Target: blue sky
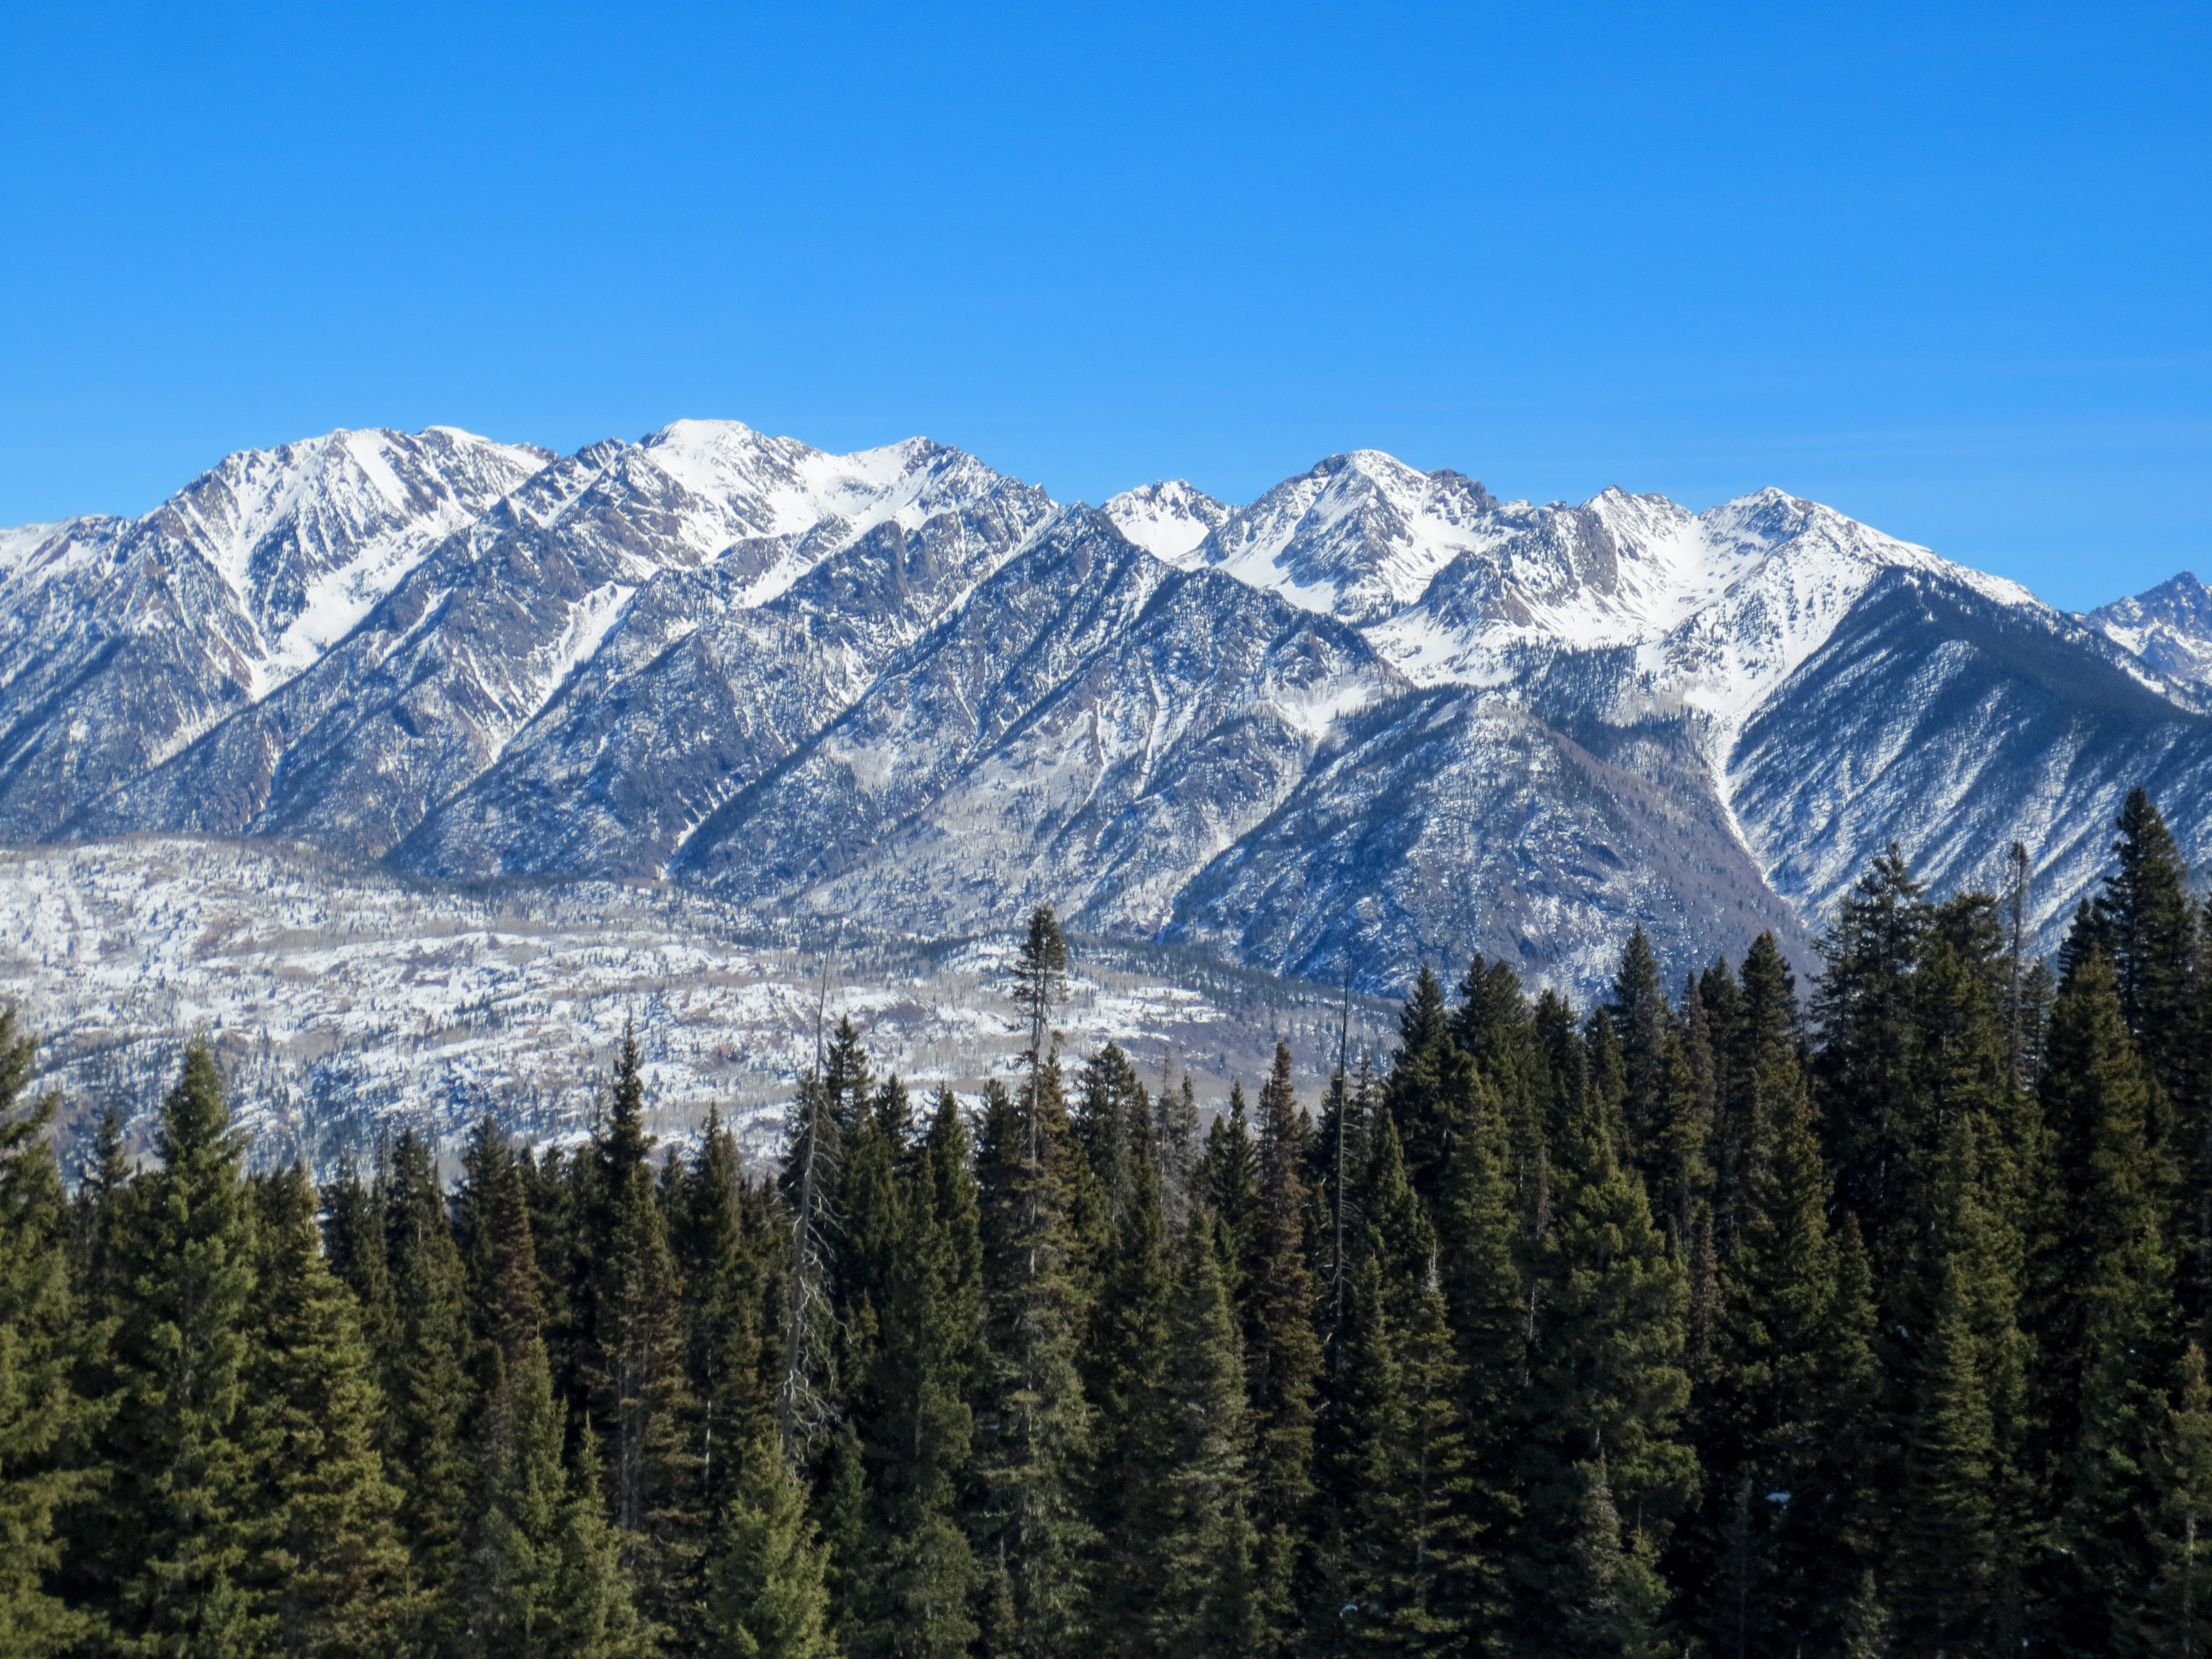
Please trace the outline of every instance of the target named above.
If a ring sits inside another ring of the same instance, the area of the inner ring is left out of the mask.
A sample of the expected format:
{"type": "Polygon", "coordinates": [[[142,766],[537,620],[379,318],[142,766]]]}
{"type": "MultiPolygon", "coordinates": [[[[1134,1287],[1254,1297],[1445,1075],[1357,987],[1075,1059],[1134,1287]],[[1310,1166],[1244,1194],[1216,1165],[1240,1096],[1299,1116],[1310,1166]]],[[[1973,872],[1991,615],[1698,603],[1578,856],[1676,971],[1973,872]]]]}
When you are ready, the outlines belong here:
{"type": "Polygon", "coordinates": [[[1365,446],[1478,476],[1503,495],[1581,499],[1613,483],[1703,506],[1771,482],[2084,607],[2191,567],[2212,578],[2203,502],[2212,476],[2212,8],[2192,6],[692,6],[64,7],[0,0],[0,523],[148,507],[228,451],[347,426],[451,424],[562,448],[690,416],[732,416],[841,450],[927,432],[1072,500],[1173,475],[1237,501],[1335,451],[1365,446]]]}

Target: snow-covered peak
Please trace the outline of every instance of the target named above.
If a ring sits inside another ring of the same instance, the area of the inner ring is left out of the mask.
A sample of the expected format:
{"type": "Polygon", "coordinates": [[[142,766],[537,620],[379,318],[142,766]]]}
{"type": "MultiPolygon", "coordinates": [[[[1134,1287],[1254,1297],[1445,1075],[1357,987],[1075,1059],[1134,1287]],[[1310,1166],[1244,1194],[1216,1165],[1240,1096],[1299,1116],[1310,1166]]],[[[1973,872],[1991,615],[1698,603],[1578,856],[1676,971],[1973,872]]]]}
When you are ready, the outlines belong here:
{"type": "Polygon", "coordinates": [[[1608,489],[1583,505],[1497,509],[1496,520],[1512,527],[1493,544],[1464,552],[1437,576],[1419,602],[1369,631],[1385,656],[1417,681],[1498,684],[1512,678],[1535,653],[1634,647],[1649,696],[1702,709],[1730,731],[1826,641],[1844,613],[1884,569],[1907,568],[1954,580],[1998,603],[2045,609],[2024,587],[1945,561],[1927,549],[1887,536],[1828,507],[1770,488],[1694,514],[1662,497],[1608,489]]]}
{"type": "Polygon", "coordinates": [[[210,562],[248,607],[289,576],[307,583],[333,577],[340,592],[386,591],[429,545],[466,524],[554,459],[550,453],[530,447],[502,444],[450,428],[435,426],[417,435],[388,430],[338,431],[270,449],[235,452],[146,516],[149,527],[188,544],[210,562]]]}
{"type": "Polygon", "coordinates": [[[55,576],[74,572],[109,555],[118,536],[130,526],[130,520],[106,515],[83,515],[58,520],[0,530],[0,594],[10,602],[55,576]]]}
{"type": "Polygon", "coordinates": [[[2212,594],[2191,572],[2185,571],[2141,594],[2089,611],[2084,620],[2163,673],[2203,685],[2212,685],[2212,594]]]}
{"type": "Polygon", "coordinates": [[[388,430],[338,431],[270,449],[235,452],[139,521],[136,534],[164,558],[188,551],[205,562],[262,634],[266,649],[253,670],[256,692],[265,691],[307,665],[347,632],[440,541],[465,526],[554,459],[546,450],[497,442],[448,427],[433,427],[416,435],[388,430]]]}
{"type": "Polygon", "coordinates": [[[1101,508],[1128,539],[1168,562],[1184,566],[1200,562],[1194,556],[1207,537],[1230,518],[1231,507],[1182,479],[1148,483],[1115,495],[1101,508]]]}
{"type": "Polygon", "coordinates": [[[1495,546],[1510,530],[1498,520],[1498,505],[1478,483],[1450,471],[1422,474],[1380,451],[1361,450],[1329,458],[1231,514],[1207,539],[1196,556],[1255,586],[1272,588],[1296,605],[1361,623],[1379,621],[1418,599],[1436,573],[1462,553],[1495,546]]]}
{"type": "Polygon", "coordinates": [[[647,465],[680,487],[682,497],[668,503],[668,533],[704,558],[749,538],[783,538],[787,548],[762,570],[745,593],[744,603],[757,605],[773,599],[828,555],[889,520],[910,532],[939,514],[967,507],[1011,482],[966,453],[919,437],[843,455],[823,452],[789,438],[767,435],[736,421],[684,420],[651,434],[614,465],[647,465]]]}

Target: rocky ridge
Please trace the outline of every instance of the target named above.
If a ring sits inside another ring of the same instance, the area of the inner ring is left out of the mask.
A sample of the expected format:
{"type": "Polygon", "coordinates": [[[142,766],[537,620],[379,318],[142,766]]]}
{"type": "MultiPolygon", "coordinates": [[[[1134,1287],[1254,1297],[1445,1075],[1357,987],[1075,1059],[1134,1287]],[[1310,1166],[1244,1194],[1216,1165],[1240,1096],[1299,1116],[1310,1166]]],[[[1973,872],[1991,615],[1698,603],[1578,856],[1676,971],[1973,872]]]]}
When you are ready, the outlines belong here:
{"type": "Polygon", "coordinates": [[[2035,916],[2045,939],[2096,874],[2119,793],[2150,781],[2193,859],[2212,854],[2205,665],[2212,662],[2212,604],[2191,576],[2086,617],[1774,489],[1701,512],[1613,489],[1580,505],[1504,501],[1458,472],[1421,473],[1373,450],[1336,456],[1234,509],[1177,480],[1070,507],[958,451],[920,439],[840,458],[732,422],[680,422],[635,444],[610,440],[562,458],[450,432],[348,434],[233,458],[143,520],[87,519],[0,534],[0,613],[16,673],[0,684],[0,832],[20,842],[155,831],[284,839],[429,878],[670,878],[764,915],[819,915],[921,939],[988,933],[1042,899],[1100,937],[1181,942],[1274,971],[1389,990],[1422,959],[1454,965],[1478,949],[1583,993],[1600,981],[1630,925],[1647,927],[1678,973],[1771,927],[1808,969],[1811,936],[1869,856],[1894,838],[1937,887],[1998,882],[2011,839],[2036,849],[2035,916]]]}

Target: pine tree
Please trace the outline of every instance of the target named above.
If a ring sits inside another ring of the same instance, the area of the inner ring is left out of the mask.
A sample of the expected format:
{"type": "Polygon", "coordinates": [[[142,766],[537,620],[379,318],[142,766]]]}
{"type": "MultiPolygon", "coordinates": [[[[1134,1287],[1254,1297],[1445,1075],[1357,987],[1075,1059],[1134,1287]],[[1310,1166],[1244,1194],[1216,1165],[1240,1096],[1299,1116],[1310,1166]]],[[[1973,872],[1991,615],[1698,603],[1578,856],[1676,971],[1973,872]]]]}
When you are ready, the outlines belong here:
{"type": "Polygon", "coordinates": [[[1612,1030],[1621,1044],[1625,1091],[1623,1107],[1627,1129],[1626,1152],[1650,1186],[1662,1156],[1658,1147],[1668,1133],[1672,1080],[1668,1075],[1667,1040],[1674,1022],[1648,935],[1638,926],[1625,948],[1614,981],[1613,1002],[1607,1010],[1612,1030]]]}
{"type": "MultiPolygon", "coordinates": [[[[1541,1639],[1563,1598],[1613,1598],[1621,1642],[1646,1629],[1645,1588],[1657,1583],[1651,1567],[1697,1481],[1696,1457],[1680,1437],[1689,1386],[1681,1365],[1686,1344],[1687,1279],[1652,1219],[1640,1181],[1617,1155],[1612,1086],[1571,1088],[1555,1145],[1556,1210],[1538,1267],[1543,1282],[1531,1361],[1517,1486],[1527,1508],[1510,1562],[1518,1603],[1515,1627],[1532,1640],[1541,1639]],[[1607,1534],[1602,1516],[1626,1515],[1627,1528],[1607,1534]]],[[[1605,1020],[1594,1018],[1600,1073],[1613,1064],[1603,1054],[1605,1020]]]]}
{"type": "Polygon", "coordinates": [[[252,1458],[244,1439],[247,1307],[254,1289],[254,1224],[241,1171],[241,1141],[231,1130],[222,1079],[211,1050],[198,1043],[187,1048],[179,1081],[164,1099],[155,1149],[161,1167],[142,1176],[122,1259],[126,1301],[116,1344],[118,1394],[103,1449],[114,1474],[106,1498],[105,1552],[116,1587],[114,1621],[118,1637],[137,1652],[216,1659],[260,1653],[272,1636],[272,1619],[246,1581],[253,1531],[252,1458]]]}
{"type": "Polygon", "coordinates": [[[606,1521],[587,1425],[574,1471],[563,1469],[564,1413],[554,1395],[544,1338],[538,1267],[521,1170],[513,1159],[488,1163],[486,1190],[481,1194],[483,1407],[478,1420],[476,1516],[464,1601],[467,1650],[491,1659],[515,1659],[550,1650],[586,1659],[626,1659],[646,1650],[615,1535],[606,1521]]]}
{"type": "Polygon", "coordinates": [[[275,1618],[276,1650],[303,1659],[352,1659],[383,1652],[388,1632],[406,1613],[408,1559],[394,1522],[401,1494],[386,1480],[374,1441],[383,1403],[359,1329],[357,1302],[322,1259],[313,1187],[297,1168],[255,1186],[259,1209],[255,1286],[250,1314],[255,1340],[244,1377],[256,1481],[252,1507],[259,1521],[252,1574],[275,1618]]]}
{"type": "Polygon", "coordinates": [[[1255,1564],[1259,1540],[1251,1519],[1250,1427],[1235,1314],[1202,1220],[1187,1229],[1178,1247],[1161,1364],[1138,1404],[1127,1523],[1121,1544],[1131,1559],[1130,1626],[1123,1652],[1168,1658],[1197,1653],[1255,1653],[1267,1644],[1255,1564]]]}
{"type": "Polygon", "coordinates": [[[1814,1099],[1827,1128],[1840,1205],[1866,1224],[1885,1279],[1896,1283],[1899,1265],[1889,1259],[1890,1242],[1906,1237],[1900,1224],[1917,1206],[1915,1187],[1932,1152],[1923,1094],[1915,1074],[1913,976],[1929,924],[1929,908],[1894,847],[1855,886],[1820,948],[1826,965],[1814,1000],[1814,1017],[1822,1038],[1814,1062],[1814,1099]]]}
{"type": "Polygon", "coordinates": [[[774,1419],[769,1384],[763,1373],[767,1275],[746,1229],[741,1161],[734,1136],[711,1109],[695,1154],[685,1170],[672,1243],[684,1287],[682,1321],[689,1376],[689,1458],[695,1477],[693,1532],[702,1546],[732,1490],[738,1450],[772,1428],[774,1419]]]}
{"type": "Polygon", "coordinates": [[[1258,1531],[1264,1617],[1279,1640],[1286,1640],[1294,1614],[1291,1582],[1299,1537],[1311,1498],[1316,1390],[1322,1357],[1315,1323],[1316,1296],[1307,1264],[1306,1198],[1299,1172],[1304,1155],[1289,1049],[1279,1041],[1270,1079],[1261,1093],[1260,1185],[1242,1300],[1245,1370],[1252,1412],[1252,1520],[1258,1531]]]}
{"type": "Polygon", "coordinates": [[[1224,1263],[1232,1293],[1241,1295],[1244,1272],[1261,1212],[1258,1154],[1251,1136],[1245,1095],[1240,1081],[1233,1083],[1227,1111],[1217,1116],[1209,1129],[1197,1179],[1205,1205],[1221,1235],[1230,1242],[1231,1252],[1224,1263]]]}
{"type": "Polygon", "coordinates": [[[1709,1474],[1703,1538],[1721,1546],[1710,1566],[1701,1621],[1717,1654],[1796,1650],[1834,1628],[1860,1582],[1852,1555],[1859,1505],[1850,1435],[1875,1382],[1870,1310],[1859,1304],[1826,1223],[1829,1188],[1808,1100],[1802,1090],[1773,1106],[1758,1138],[1766,1154],[1750,1181],[1739,1243],[1722,1270],[1723,1312],[1709,1382],[1700,1402],[1700,1455],[1709,1474]]]}
{"type": "Polygon", "coordinates": [[[1187,1071],[1177,1086],[1171,1089],[1165,1076],[1156,1103],[1155,1125],[1164,1213],[1170,1226],[1179,1230],[1187,1223],[1201,1153],[1200,1115],[1194,1080],[1187,1071]]]}
{"type": "Polygon", "coordinates": [[[2196,907],[2188,890],[2188,871],[2165,821],[2144,789],[2130,790],[2118,820],[2117,866],[2095,902],[2096,912],[2108,926],[2122,1014],[2153,1078],[2172,1104],[2196,1106],[2200,1091],[2200,1022],[2196,907]]]}
{"type": "Polygon", "coordinates": [[[131,1197],[131,1174],[120,1109],[112,1104],[100,1115],[71,1206],[74,1278],[85,1318],[94,1325],[118,1316],[123,1293],[122,1241],[127,1224],[125,1209],[131,1197]]]}
{"type": "Polygon", "coordinates": [[[1894,1542],[1907,1633],[1919,1651],[1990,1651],[2004,1564],[2000,1513],[1993,1492],[2002,1475],[1981,1344],[1974,1329],[1965,1267],[1954,1260],[1945,1269],[1905,1431],[1906,1498],[1899,1507],[1900,1530],[1894,1542]]]}
{"type": "Polygon", "coordinates": [[[1560,1580],[1562,1594],[1553,1636],[1535,1650],[1601,1659],[1653,1659],[1671,1650],[1666,1638],[1666,1587],[1655,1567],[1650,1540],[1632,1528],[1625,1530],[1601,1448],[1601,1455],[1574,1469],[1581,1493],[1560,1580]]]}
{"type": "Polygon", "coordinates": [[[2141,1518],[2154,1508],[2148,1459],[2165,1424],[2165,1391],[2180,1349],[2165,1218],[2172,1177],[2149,1134],[2158,1087],[2142,1066],[2124,1025],[2113,965],[2099,952],[2082,964],[2053,1006],[2042,1101],[2047,1119],[2061,1139],[2065,1193],[2048,1279],[2061,1287],[2042,1333],[2049,1382],[2042,1414],[2051,1436],[2061,1535],[2084,1582],[2054,1616],[2075,1647],[2110,1646],[2112,1620],[2127,1620],[2156,1571],[2141,1518]]]}
{"type": "MultiPolygon", "coordinates": [[[[1095,1603],[1098,1638],[1113,1650],[1139,1653],[1150,1642],[1158,1592],[1156,1565],[1145,1548],[1164,1428],[1156,1408],[1173,1350],[1170,1328],[1176,1271],[1164,1211],[1158,1164],[1152,1153],[1148,1109],[1140,1091],[1118,1101],[1125,1119],[1119,1134],[1127,1191],[1091,1325],[1091,1394],[1096,1412],[1098,1453],[1094,1510],[1105,1538],[1120,1545],[1104,1551],[1095,1603]]],[[[1114,1107],[1103,1100],[1086,1113],[1093,1118],[1114,1107]]]]}
{"type": "Polygon", "coordinates": [[[811,1073],[802,1079],[787,1123],[787,1155],[781,1180],[788,1220],[785,1243],[784,1304],[780,1310],[779,1350],[781,1365],[775,1394],[780,1439],[787,1459],[796,1460],[807,1453],[830,1418],[835,1332],[830,1267],[835,1234],[834,1197],[843,1145],[830,1095],[822,1078],[811,1073]]]}
{"type": "Polygon", "coordinates": [[[471,1512],[471,1462],[466,1434],[478,1400],[471,1375],[471,1295],[428,1146],[410,1130],[394,1142],[386,1212],[392,1299],[392,1345],[382,1381],[386,1410],[380,1447],[387,1476],[404,1495],[398,1518],[417,1583],[431,1598],[433,1618],[458,1584],[471,1512]]]}
{"type": "Polygon", "coordinates": [[[826,1553],[806,1513],[805,1490],[786,1462],[775,1441],[763,1438],[744,1449],[738,1459],[739,1471],[713,1565],[706,1652],[717,1659],[837,1659],[838,1650],[827,1633],[826,1553]]]}
{"type": "Polygon", "coordinates": [[[675,1276],[649,1157],[653,1139],[646,1128],[643,1067],[634,1030],[626,1028],[607,1120],[595,1144],[600,1211],[592,1241],[586,1300],[592,1311],[592,1337],[586,1375],[592,1391],[593,1417],[607,1435],[609,1510],[613,1525],[627,1540],[628,1566],[641,1577],[656,1603],[682,1574],[681,1564],[662,1560],[674,1521],[670,1512],[688,1475],[679,1425],[686,1404],[678,1334],[675,1276]]]}
{"type": "Polygon", "coordinates": [[[957,1524],[957,1503],[970,1472],[974,1424],[968,1398],[975,1366],[976,1208],[957,1103],[941,1092],[928,1135],[919,1146],[909,1146],[904,1096],[894,1081],[878,1094],[873,1123],[857,1129],[846,1169],[848,1184],[843,1210],[848,1270],[848,1337],[866,1336],[848,1351],[848,1376],[832,1499],[819,1507],[834,1518],[831,1585],[839,1633],[848,1652],[926,1659],[965,1653],[977,1634],[969,1606],[978,1576],[970,1545],[957,1524]],[[856,1176],[877,1191],[854,1190],[856,1176]]]}
{"type": "Polygon", "coordinates": [[[1928,1646],[2017,1642],[2024,1637],[2021,1576],[2029,1539],[2031,1491],[2024,1467],[2027,1344],[2017,1325],[2019,1239],[2001,1210],[2002,1188],[1989,1181],[1993,1133],[1977,1114],[1954,1115],[1927,1186],[1926,1230],[1912,1284],[1899,1293],[1895,1322],[1885,1318],[1895,1419],[1904,1449],[1892,1512],[1882,1521],[1892,1554],[1882,1577],[1905,1641],[1928,1646]]]}
{"type": "Polygon", "coordinates": [[[2192,1341],[2179,1370],[2180,1385],[2175,1404],[2168,1413],[2154,1466],[2160,1501],[2148,1519],[2156,1573],[2143,1606],[2124,1622],[2124,1632],[2142,1651],[2166,1659],[2199,1659],[2212,1649],[2212,1386],[2208,1386],[2203,1350],[2192,1341]]]}
{"type": "Polygon", "coordinates": [[[331,1271],[353,1291],[358,1309],[362,1338],[380,1381],[392,1364],[397,1341],[396,1311],[389,1261],[388,1174],[380,1158],[373,1180],[364,1182],[350,1158],[342,1164],[337,1178],[322,1189],[325,1251],[331,1271]]]}
{"type": "Polygon", "coordinates": [[[1008,1575],[1015,1641],[1030,1659],[1060,1659],[1080,1650],[1090,1622],[1091,1557],[1095,1538],[1086,1501],[1095,1450],[1095,1418],[1079,1372],[1081,1338],[1091,1315],[1081,1291],[1079,1246],[1070,1212],[1073,1150],[1056,1060],[1048,1056],[1018,1103],[994,1085],[988,1092],[977,1162],[982,1261],[984,1354],[977,1381],[975,1522],[979,1554],[997,1559],[1008,1575]]]}
{"type": "Polygon", "coordinates": [[[1425,964],[1400,1018],[1401,1045],[1394,1054],[1382,1103],[1398,1126],[1413,1188],[1425,1199],[1432,1198],[1441,1182],[1453,1138],[1468,1128],[1474,1073],[1472,1060],[1454,1036],[1440,981],[1425,964]]]}
{"type": "MultiPolygon", "coordinates": [[[[1388,1127],[1379,1137],[1375,1185],[1378,1220],[1367,1227],[1355,1287],[1342,1391],[1344,1425],[1336,1437],[1334,1483],[1344,1512],[1334,1584],[1362,1647],[1407,1655],[1464,1651],[1469,1631],[1495,1616],[1490,1571],[1476,1551],[1484,1518],[1498,1506],[1477,1491],[1467,1409],[1468,1383],[1450,1329],[1434,1234],[1406,1183],[1388,1127]]],[[[1474,1158],[1469,1136],[1455,1150],[1455,1163],[1474,1158]]]]}
{"type": "Polygon", "coordinates": [[[70,1219],[47,1130],[58,1106],[55,1097],[20,1103],[32,1073],[36,1043],[18,1030],[13,1008],[0,1010],[0,1654],[14,1659],[63,1653],[94,1634],[92,1622],[53,1591],[64,1557],[57,1516],[87,1496],[94,1477],[83,1455],[98,1411],[74,1386],[86,1344],[100,1336],[73,1293],[70,1273],[70,1219]]]}

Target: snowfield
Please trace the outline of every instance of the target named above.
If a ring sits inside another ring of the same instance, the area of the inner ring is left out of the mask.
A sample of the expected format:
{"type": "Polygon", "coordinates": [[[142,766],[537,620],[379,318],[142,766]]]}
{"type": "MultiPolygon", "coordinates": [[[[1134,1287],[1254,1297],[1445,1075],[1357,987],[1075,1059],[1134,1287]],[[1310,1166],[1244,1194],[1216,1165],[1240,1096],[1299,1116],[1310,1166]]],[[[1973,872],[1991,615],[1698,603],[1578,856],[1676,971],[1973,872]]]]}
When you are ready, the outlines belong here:
{"type": "MultiPolygon", "coordinates": [[[[450,1151],[483,1111],[541,1144],[580,1138],[607,1079],[626,1021],[635,1020],[646,1057],[654,1132],[679,1141],[714,1108],[737,1122],[749,1152],[773,1154],[798,1074],[813,1060],[817,1012],[859,1028],[880,1072],[898,1072],[919,1091],[948,1081],[965,1095],[1018,1070],[1020,1038],[1005,991],[1012,946],[998,939],[927,946],[824,927],[781,936],[713,896],[660,885],[590,883],[464,891],[348,869],[305,849],[166,836],[0,854],[0,994],[42,1039],[41,1084],[61,1093],[71,1129],[115,1103],[143,1131],[187,1038],[204,1035],[218,1046],[258,1164],[304,1157],[323,1170],[411,1123],[450,1151]]],[[[1071,996],[1055,1023],[1071,1057],[1118,1040],[1156,1086],[1164,1060],[1218,1103],[1235,1075],[1256,1086],[1277,1032],[1292,1042],[1310,1096],[1336,1042],[1338,1011],[1325,991],[1152,951],[1078,945],[1071,996]]],[[[1352,1005],[1354,1045],[1380,1053],[1388,1011],[1363,998],[1352,1005]]]]}

